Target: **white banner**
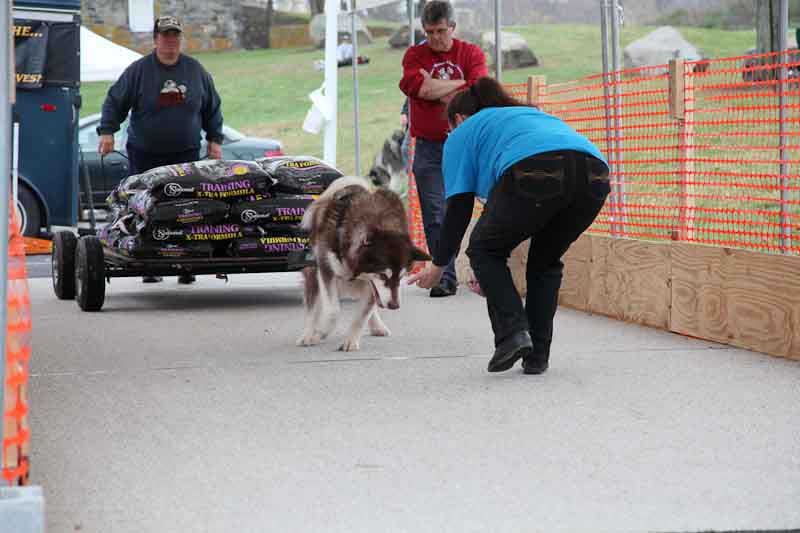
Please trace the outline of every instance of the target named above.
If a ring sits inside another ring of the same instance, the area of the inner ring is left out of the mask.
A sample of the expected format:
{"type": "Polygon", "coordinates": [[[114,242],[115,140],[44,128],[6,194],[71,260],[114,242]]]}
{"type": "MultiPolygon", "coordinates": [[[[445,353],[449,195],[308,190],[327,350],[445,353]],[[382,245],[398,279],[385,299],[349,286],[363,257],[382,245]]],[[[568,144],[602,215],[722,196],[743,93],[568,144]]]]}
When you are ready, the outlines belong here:
{"type": "Polygon", "coordinates": [[[401,2],[406,3],[405,0],[354,0],[356,1],[350,0],[348,3],[348,9],[342,12],[348,13],[354,10],[354,9],[359,11],[362,10],[377,7],[384,5],[397,3],[401,2]]]}
{"type": "Polygon", "coordinates": [[[128,16],[129,20],[129,27],[132,32],[152,32],[154,23],[154,0],[129,0],[128,4],[129,12],[128,16]]]}

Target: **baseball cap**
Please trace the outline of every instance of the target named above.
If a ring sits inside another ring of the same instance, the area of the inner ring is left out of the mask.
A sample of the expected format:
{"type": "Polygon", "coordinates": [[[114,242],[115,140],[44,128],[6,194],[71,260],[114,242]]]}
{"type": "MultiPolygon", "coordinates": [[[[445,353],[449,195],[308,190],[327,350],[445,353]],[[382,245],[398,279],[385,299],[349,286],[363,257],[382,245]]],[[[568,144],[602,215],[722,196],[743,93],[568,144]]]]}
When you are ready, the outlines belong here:
{"type": "Polygon", "coordinates": [[[156,19],[155,23],[154,32],[159,33],[171,30],[182,32],[182,25],[176,17],[170,16],[163,16],[156,19]]]}

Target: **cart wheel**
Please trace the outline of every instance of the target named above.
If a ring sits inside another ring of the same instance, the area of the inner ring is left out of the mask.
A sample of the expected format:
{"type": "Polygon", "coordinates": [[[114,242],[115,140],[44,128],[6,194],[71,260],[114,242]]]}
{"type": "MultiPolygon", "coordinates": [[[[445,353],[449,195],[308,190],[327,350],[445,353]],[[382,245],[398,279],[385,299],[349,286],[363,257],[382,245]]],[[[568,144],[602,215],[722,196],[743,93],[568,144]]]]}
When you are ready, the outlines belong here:
{"type": "Polygon", "coordinates": [[[105,291],[105,264],[102,244],[96,236],[85,236],[77,241],[75,260],[75,297],[81,309],[85,311],[99,311],[104,303],[105,291]]]}
{"type": "Polygon", "coordinates": [[[70,300],[75,298],[75,251],[77,243],[77,239],[75,235],[68,231],[59,231],[53,236],[52,265],[51,275],[54,291],[58,298],[64,300],[70,300]]]}

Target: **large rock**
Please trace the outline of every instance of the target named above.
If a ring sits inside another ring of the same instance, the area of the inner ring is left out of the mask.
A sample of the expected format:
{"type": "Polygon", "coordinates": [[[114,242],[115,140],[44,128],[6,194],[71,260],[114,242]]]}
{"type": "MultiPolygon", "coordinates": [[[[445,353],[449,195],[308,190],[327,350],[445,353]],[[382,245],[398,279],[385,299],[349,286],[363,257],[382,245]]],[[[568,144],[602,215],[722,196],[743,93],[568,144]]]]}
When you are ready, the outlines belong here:
{"type": "Polygon", "coordinates": [[[481,33],[479,30],[462,28],[461,26],[457,26],[454,35],[457,39],[481,46],[481,33]]]}
{"type": "MultiPolygon", "coordinates": [[[[761,56],[754,47],[741,54],[747,56],[743,61],[742,77],[745,82],[762,82],[768,80],[778,79],[779,75],[779,68],[774,61],[777,59],[773,56],[761,56]]],[[[791,66],[786,67],[786,78],[794,80],[800,79],[800,50],[796,47],[788,47],[785,62],[791,66]]]]}
{"type": "MultiPolygon", "coordinates": [[[[409,28],[407,24],[397,29],[389,38],[388,43],[390,47],[396,49],[407,48],[409,44],[409,28]]],[[[415,43],[418,44],[423,41],[426,37],[420,25],[415,23],[415,43]]]]}
{"type": "MultiPolygon", "coordinates": [[[[408,25],[404,25],[394,31],[388,41],[389,48],[398,49],[407,48],[409,44],[409,34],[408,25]]],[[[481,34],[478,30],[464,29],[459,25],[457,25],[454,37],[458,39],[480,45],[481,34]]],[[[426,36],[419,23],[415,23],[415,43],[418,44],[425,40],[426,36]]]]}
{"type": "Polygon", "coordinates": [[[703,59],[701,52],[682,37],[681,33],[669,26],[663,26],[628,45],[624,50],[624,65],[626,69],[646,66],[667,64],[672,58],[683,58],[690,61],[703,59]]]}
{"type": "MultiPolygon", "coordinates": [[[[309,35],[317,47],[324,47],[325,35],[325,14],[317,14],[311,20],[309,24],[309,35]]],[[[360,17],[356,16],[356,28],[359,44],[371,44],[373,40],[367,26],[360,17]]],[[[338,17],[338,35],[351,35],[351,16],[341,12],[338,17]]]]}
{"type": "MultiPolygon", "coordinates": [[[[502,31],[500,36],[501,42],[502,69],[512,69],[532,66],[536,66],[539,64],[538,60],[531,50],[523,37],[516,33],[502,31]]],[[[481,36],[481,45],[489,57],[490,62],[494,61],[495,39],[495,35],[492,30],[491,32],[484,32],[481,36]]]]}

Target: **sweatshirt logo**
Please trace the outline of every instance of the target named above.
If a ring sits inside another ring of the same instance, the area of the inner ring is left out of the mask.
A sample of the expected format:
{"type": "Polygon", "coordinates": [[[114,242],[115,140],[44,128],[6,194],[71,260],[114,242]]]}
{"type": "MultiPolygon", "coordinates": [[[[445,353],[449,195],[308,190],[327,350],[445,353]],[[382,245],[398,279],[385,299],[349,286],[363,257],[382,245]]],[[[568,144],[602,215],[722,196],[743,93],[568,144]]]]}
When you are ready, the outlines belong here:
{"type": "Polygon", "coordinates": [[[173,80],[166,80],[163,85],[159,95],[158,102],[159,107],[169,107],[184,104],[186,99],[187,88],[184,84],[179,84],[173,80]]]}
{"type": "Polygon", "coordinates": [[[443,61],[445,62],[434,63],[431,70],[433,78],[442,80],[465,79],[463,71],[458,65],[448,61],[443,61]]]}

